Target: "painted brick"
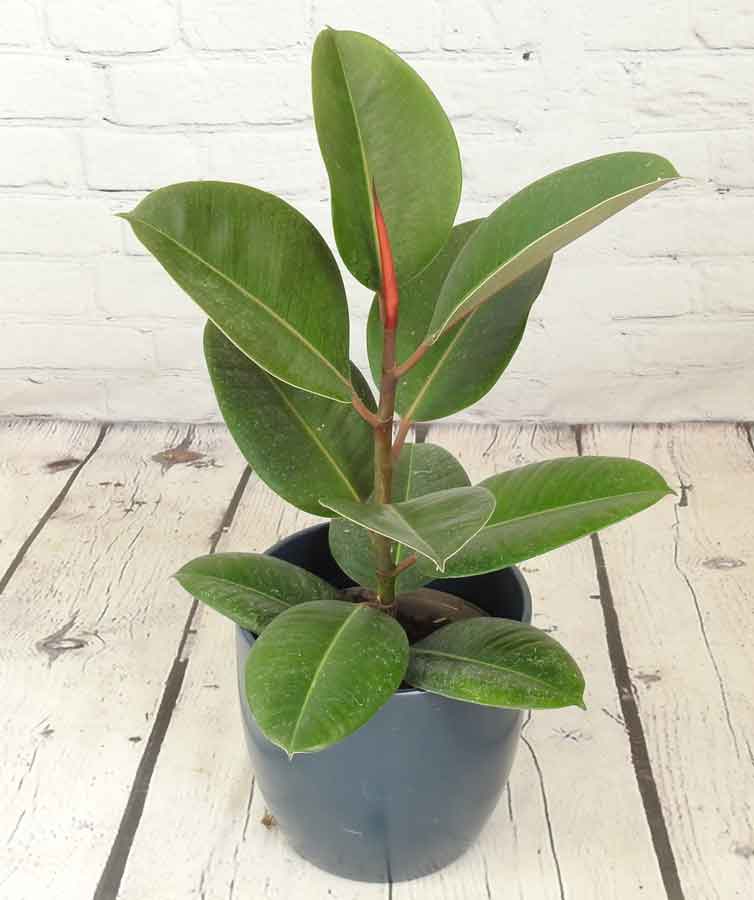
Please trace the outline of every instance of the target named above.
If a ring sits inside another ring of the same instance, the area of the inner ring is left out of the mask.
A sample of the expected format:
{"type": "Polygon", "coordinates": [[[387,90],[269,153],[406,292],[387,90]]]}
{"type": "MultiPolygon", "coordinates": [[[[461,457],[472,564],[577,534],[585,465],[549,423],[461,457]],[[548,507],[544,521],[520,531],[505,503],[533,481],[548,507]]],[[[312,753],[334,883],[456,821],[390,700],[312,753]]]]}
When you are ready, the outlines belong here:
{"type": "Polygon", "coordinates": [[[629,6],[612,3],[588,3],[577,23],[583,34],[585,48],[589,50],[670,50],[697,45],[689,20],[689,0],[664,0],[660,3],[629,6]]]}
{"type": "MultiPolygon", "coordinates": [[[[315,224],[334,250],[328,186],[311,120],[309,50],[315,32],[324,25],[365,30],[405,53],[449,111],[459,136],[466,177],[459,221],[486,215],[511,193],[554,169],[609,151],[632,149],[655,151],[672,159],[688,179],[646,199],[558,254],[519,353],[501,384],[464,418],[644,419],[750,417],[751,352],[754,192],[754,64],[754,14],[748,0],[673,0],[626,12],[599,0],[562,4],[549,0],[421,0],[364,7],[337,0],[135,0],[128,4],[107,0],[0,0],[0,120],[0,276],[4,319],[0,365],[17,367],[0,374],[0,408],[5,412],[202,421],[219,417],[201,360],[201,314],[112,213],[133,207],[150,188],[179,180],[208,177],[246,182],[284,196],[315,224]],[[51,45],[41,44],[46,21],[51,45]]],[[[364,324],[372,296],[341,265],[352,315],[351,357],[365,370],[364,324]]]]}
{"type": "Polygon", "coordinates": [[[533,309],[533,316],[543,321],[547,328],[562,324],[568,329],[575,320],[594,322],[596,328],[602,328],[606,323],[644,321],[667,318],[678,318],[692,313],[701,291],[701,274],[682,262],[669,259],[633,261],[629,263],[616,261],[599,262],[593,258],[587,263],[572,259],[568,248],[555,257],[545,286],[533,309]]]}
{"type": "Polygon", "coordinates": [[[70,0],[47,0],[46,7],[49,32],[53,44],[86,52],[118,53],[159,50],[170,46],[178,34],[175,4],[169,0],[79,0],[71,4],[70,0]]]}
{"type": "Polygon", "coordinates": [[[464,58],[451,64],[435,60],[415,60],[415,67],[430,85],[458,130],[468,135],[493,133],[499,136],[521,133],[539,133],[545,130],[566,133],[573,128],[574,120],[584,121],[579,108],[579,98],[551,60],[536,58],[525,61],[520,53],[503,55],[494,61],[485,59],[466,61],[467,54],[459,54],[464,58]]]}
{"type": "Polygon", "coordinates": [[[754,48],[754,6],[747,0],[691,0],[691,15],[694,32],[708,48],[754,48]]]}
{"type": "Polygon", "coordinates": [[[218,133],[207,136],[208,176],[213,179],[230,180],[248,184],[284,196],[306,195],[310,198],[328,199],[328,179],[313,129],[308,122],[305,129],[279,129],[273,133],[218,133]]]}
{"type": "Polygon", "coordinates": [[[0,196],[0,253],[44,254],[52,256],[86,256],[118,249],[120,233],[118,221],[104,204],[93,200],[70,198],[48,198],[0,196]]]}
{"type": "Polygon", "coordinates": [[[98,261],[96,275],[97,305],[110,319],[139,318],[143,320],[171,318],[202,322],[206,317],[193,302],[175,283],[155,259],[149,256],[105,256],[98,261]]]}
{"type": "Polygon", "coordinates": [[[113,117],[118,123],[150,125],[261,123],[267,124],[294,121],[308,118],[311,113],[307,65],[281,62],[255,63],[215,61],[205,62],[189,61],[182,63],[159,63],[116,66],[112,70],[113,117]]]}
{"type": "Polygon", "coordinates": [[[84,135],[84,154],[87,184],[92,188],[111,190],[146,190],[177,182],[197,179],[202,175],[198,148],[189,136],[177,134],[140,134],[118,129],[105,131],[87,130],[84,135]]]}
{"type": "Polygon", "coordinates": [[[46,57],[30,57],[13,54],[0,56],[0,118],[13,118],[87,119],[101,107],[101,89],[95,68],[77,60],[46,57]]]}
{"type": "Polygon", "coordinates": [[[63,409],[65,417],[101,420],[107,418],[106,395],[102,377],[83,374],[77,377],[69,373],[41,372],[33,370],[28,372],[0,372],[0,410],[12,411],[14,415],[51,416],[63,409]]]}
{"type": "Polygon", "coordinates": [[[86,261],[51,261],[41,257],[30,257],[22,259],[0,259],[0,282],[2,286],[2,313],[39,317],[84,315],[90,312],[94,305],[94,267],[86,261]]]}
{"type": "Polygon", "coordinates": [[[399,0],[383,0],[379,3],[355,4],[346,0],[313,0],[315,33],[328,26],[338,29],[349,29],[368,33],[397,51],[420,51],[430,49],[439,44],[440,21],[437,0],[413,0],[409,3],[399,0]]]}
{"type": "Polygon", "coordinates": [[[737,315],[750,317],[750,328],[754,327],[754,307],[752,285],[754,285],[754,258],[717,259],[701,261],[694,264],[694,270],[701,280],[701,298],[698,304],[698,311],[710,316],[725,315],[737,315]]]}
{"type": "Polygon", "coordinates": [[[714,129],[735,129],[754,115],[754,64],[744,56],[725,57],[719,54],[686,54],[660,53],[643,56],[628,56],[598,63],[591,70],[583,85],[584,113],[611,135],[638,132],[692,131],[709,129],[714,122],[714,129]]]}
{"type": "Polygon", "coordinates": [[[194,325],[190,326],[176,323],[168,326],[155,329],[154,338],[158,368],[163,371],[168,370],[182,370],[196,373],[205,371],[205,367],[202,346],[202,338],[203,328],[194,325]]]}
{"type": "Polygon", "coordinates": [[[574,26],[574,15],[578,13],[578,7],[574,12],[574,4],[564,4],[541,2],[533,5],[525,0],[508,0],[504,3],[493,0],[444,0],[440,5],[443,22],[442,46],[452,50],[474,50],[497,51],[514,48],[522,50],[537,46],[557,36],[560,48],[578,34],[578,28],[574,26]]]}
{"type": "Polygon", "coordinates": [[[224,50],[241,49],[277,49],[307,44],[309,40],[309,0],[258,0],[252,3],[241,0],[185,0],[182,4],[182,17],[183,31],[189,44],[200,49],[224,50]]]}
{"type": "Polygon", "coordinates": [[[721,195],[708,190],[693,199],[685,196],[670,197],[657,194],[626,210],[601,230],[603,235],[607,232],[622,252],[635,257],[658,256],[694,257],[698,256],[743,257],[754,256],[754,230],[750,227],[754,218],[754,197],[721,195]]]}
{"type": "Polygon", "coordinates": [[[14,321],[3,323],[3,367],[9,369],[65,369],[89,371],[142,370],[153,367],[153,347],[150,333],[133,328],[110,326],[104,323],[90,324],[66,324],[63,332],[59,323],[23,323],[14,321]]]}
{"type": "Polygon", "coordinates": [[[165,374],[135,377],[127,375],[109,379],[105,382],[107,418],[117,420],[150,420],[197,422],[217,422],[221,419],[208,376],[196,377],[183,373],[179,375],[165,374]]]}
{"type": "Polygon", "coordinates": [[[66,187],[80,179],[80,160],[75,138],[72,133],[52,128],[6,128],[0,132],[0,184],[5,186],[48,185],[56,187],[66,187]]]}
{"type": "Polygon", "coordinates": [[[0,45],[10,45],[29,46],[37,43],[41,35],[41,22],[39,13],[33,0],[0,0],[0,20],[2,27],[0,34],[0,45]]]}

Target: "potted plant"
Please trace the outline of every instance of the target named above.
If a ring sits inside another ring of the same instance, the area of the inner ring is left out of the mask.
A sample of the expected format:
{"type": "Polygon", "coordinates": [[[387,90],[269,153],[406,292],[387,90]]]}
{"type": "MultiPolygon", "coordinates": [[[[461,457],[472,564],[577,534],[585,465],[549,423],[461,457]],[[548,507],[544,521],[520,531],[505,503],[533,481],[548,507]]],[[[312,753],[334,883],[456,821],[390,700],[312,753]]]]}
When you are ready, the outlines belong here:
{"type": "Polygon", "coordinates": [[[553,638],[532,626],[528,589],[515,564],[612,524],[655,503],[670,491],[660,474],[638,461],[608,458],[571,458],[525,466],[472,485],[460,463],[438,445],[408,442],[411,424],[449,416],[479,400],[496,382],[514,354],[556,251],[631,203],[679,176],[669,161],[644,152],[615,153],[572,165],[525,187],[482,220],[454,224],[461,191],[461,161],[451,123],[423,80],[386,46],[363,34],[327,29],[318,36],[312,59],[315,126],[331,185],[334,235],[343,262],[358,280],[376,292],[368,324],[368,351],[378,399],[349,358],[349,321],[343,282],[334,256],[315,228],[287,202],[240,183],[181,183],[152,192],[124,219],[172,277],[207,314],[204,351],[218,403],[228,427],[256,474],[286,501],[328,521],[289,538],[267,553],[223,553],[192,560],[175,576],[190,593],[236,622],[240,685],[248,742],[262,792],[296,850],[319,866],[348,877],[379,881],[414,877],[445,865],[473,842],[497,801],[516,751],[523,710],[583,705],[584,680],[574,660],[553,638]]]}

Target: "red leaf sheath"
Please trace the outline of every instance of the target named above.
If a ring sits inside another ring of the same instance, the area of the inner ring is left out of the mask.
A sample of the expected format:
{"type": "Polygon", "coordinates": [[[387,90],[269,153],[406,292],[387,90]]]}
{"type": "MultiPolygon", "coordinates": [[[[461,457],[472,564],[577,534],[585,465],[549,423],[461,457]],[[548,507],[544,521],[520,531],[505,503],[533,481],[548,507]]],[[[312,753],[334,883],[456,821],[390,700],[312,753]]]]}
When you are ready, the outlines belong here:
{"type": "Polygon", "coordinates": [[[383,308],[384,326],[385,330],[395,330],[398,319],[399,296],[392,252],[387,228],[379,202],[376,190],[373,187],[374,210],[381,269],[382,284],[381,289],[383,308]]]}

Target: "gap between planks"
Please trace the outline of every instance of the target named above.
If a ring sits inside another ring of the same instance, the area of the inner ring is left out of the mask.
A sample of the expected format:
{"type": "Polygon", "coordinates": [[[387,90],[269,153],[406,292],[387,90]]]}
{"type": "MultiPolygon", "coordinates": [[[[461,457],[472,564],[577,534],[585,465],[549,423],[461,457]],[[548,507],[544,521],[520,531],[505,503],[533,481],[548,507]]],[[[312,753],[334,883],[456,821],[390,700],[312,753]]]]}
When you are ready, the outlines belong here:
{"type": "MultiPolygon", "coordinates": [[[[297,860],[278,837],[257,829],[251,842],[244,842],[249,814],[243,801],[246,762],[235,704],[235,678],[229,650],[229,630],[219,617],[207,611],[193,649],[179,709],[165,741],[122,886],[122,900],[156,900],[151,881],[165,848],[160,839],[167,816],[174,816],[170,854],[177,862],[174,880],[161,896],[178,899],[197,891],[209,898],[228,896],[231,886],[257,882],[262,872],[267,873],[261,892],[270,897],[297,896],[297,887],[311,897],[324,897],[329,885],[344,885],[297,860]],[[212,678],[227,692],[209,697],[201,688],[212,678]],[[217,733],[239,740],[239,747],[217,747],[217,733]]],[[[609,720],[601,755],[608,760],[602,782],[592,779],[593,762],[579,764],[577,788],[590,791],[588,802],[602,817],[606,840],[598,833],[590,851],[592,869],[585,869],[571,793],[564,783],[566,762],[582,759],[589,744],[575,745],[570,740],[578,714],[562,711],[554,716],[565,725],[562,736],[542,718],[526,736],[530,753],[521,753],[507,792],[508,802],[500,804],[480,841],[461,861],[425,880],[386,886],[393,900],[427,897],[481,896],[505,884],[539,900],[562,900],[567,896],[592,897],[625,896],[646,888],[648,898],[659,898],[664,892],[647,831],[646,843],[635,840],[646,829],[638,791],[633,801],[630,757],[622,724],[609,720]],[[613,873],[615,855],[628,860],[616,883],[613,873]],[[606,786],[614,808],[596,796],[606,786]],[[531,801],[541,795],[542,807],[531,801]]],[[[498,428],[491,442],[489,428],[432,429],[428,437],[460,453],[474,481],[490,473],[510,449],[514,465],[556,455],[577,455],[571,429],[498,428]]],[[[308,524],[307,518],[286,507],[255,479],[243,500],[244,509],[227,538],[229,550],[239,546],[261,550],[280,536],[308,524]]],[[[550,574],[529,574],[540,593],[552,593],[565,560],[566,582],[576,582],[561,618],[581,634],[579,608],[595,607],[587,598],[596,588],[594,562],[587,543],[581,542],[575,550],[566,550],[559,560],[543,564],[550,574]]],[[[596,647],[591,668],[600,674],[594,688],[609,706],[618,705],[606,651],[596,647]]],[[[383,889],[376,886],[350,885],[349,898],[384,897],[383,889]]],[[[261,817],[263,799],[254,794],[252,821],[261,817]]],[[[599,636],[601,623],[592,621],[584,634],[599,636]]]]}
{"type": "MultiPolygon", "coordinates": [[[[632,682],[611,590],[603,552],[598,538],[593,537],[592,549],[606,629],[608,647],[630,742],[635,776],[643,803],[668,900],[681,900],[683,894],[656,784],[649,761],[640,712],[634,698],[636,687],[632,682]],[[636,711],[627,714],[632,704],[636,711]]],[[[152,773],[171,719],[173,707],[180,693],[190,653],[187,643],[196,610],[192,607],[160,704],[160,710],[152,728],[111,853],[95,896],[96,900],[108,900],[117,896],[117,884],[112,876],[123,873],[131,843],[138,827],[152,773]],[[136,800],[135,793],[141,783],[141,802],[136,800]]],[[[84,461],[71,473],[64,486],[19,550],[2,580],[2,588],[6,587],[28,551],[48,521],[61,506],[79,474],[100,446],[107,430],[103,427],[84,461]]],[[[238,506],[249,474],[246,469],[225,515],[224,526],[229,525],[238,506]]],[[[754,454],[751,432],[747,426],[740,426],[741,434],[754,454]]],[[[489,445],[488,451],[500,435],[498,429],[489,445]]],[[[213,540],[212,550],[216,548],[220,533],[213,540]]],[[[575,433],[581,445],[580,429],[575,429],[575,433]]],[[[533,443],[536,433],[536,425],[530,439],[533,443]]]]}
{"type": "MultiPolygon", "coordinates": [[[[161,649],[173,646],[169,633],[173,623],[183,630],[187,605],[181,591],[165,581],[182,551],[197,554],[218,540],[216,525],[227,511],[228,501],[246,467],[224,428],[203,428],[192,450],[185,448],[196,433],[190,426],[182,442],[173,426],[114,427],[105,433],[84,464],[73,458],[76,478],[65,472],[66,483],[13,566],[0,612],[10,671],[25,675],[7,683],[2,718],[15,737],[6,746],[7,784],[20,775],[17,792],[8,794],[0,820],[17,821],[3,850],[6,859],[0,881],[11,897],[39,896],[53,889],[61,897],[88,895],[96,884],[128,795],[120,786],[133,787],[132,762],[144,721],[144,710],[159,708],[161,649]],[[59,621],[61,616],[71,620],[43,641],[38,640],[40,623],[59,621]]],[[[35,505],[52,482],[38,476],[49,442],[45,423],[40,423],[40,446],[20,447],[28,478],[25,490],[10,492],[24,512],[29,491],[35,505]]],[[[8,466],[0,465],[0,492],[7,491],[8,466]]]]}
{"type": "MultiPolygon", "coordinates": [[[[182,688],[190,653],[188,645],[199,602],[194,598],[186,619],[176,654],[167,677],[163,694],[128,797],[121,821],[92,900],[115,900],[118,895],[122,878],[143,811],[155,766],[166,734],[171,722],[174,709],[182,688]]],[[[231,526],[252,471],[247,466],[243,472],[219,527],[212,537],[209,552],[214,555],[221,536],[231,526]]]]}

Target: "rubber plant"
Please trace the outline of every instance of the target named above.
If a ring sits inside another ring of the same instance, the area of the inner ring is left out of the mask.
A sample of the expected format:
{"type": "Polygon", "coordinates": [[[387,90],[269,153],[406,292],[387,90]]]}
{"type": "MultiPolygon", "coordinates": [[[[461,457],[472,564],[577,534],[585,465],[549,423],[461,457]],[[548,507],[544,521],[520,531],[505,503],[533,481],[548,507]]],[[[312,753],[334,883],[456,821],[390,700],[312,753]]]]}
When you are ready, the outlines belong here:
{"type": "Polygon", "coordinates": [[[208,317],[204,338],[206,362],[224,420],[256,475],[283,499],[308,513],[330,518],[331,553],[358,588],[342,593],[311,573],[260,553],[220,553],[195,559],[176,574],[188,592],[258,636],[247,661],[247,699],[263,734],[290,754],[324,749],[360,727],[404,684],[471,703],[533,709],[583,705],[584,680],[572,656],[549,635],[529,625],[453,609],[416,634],[417,596],[435,611],[427,583],[493,571],[536,556],[643,510],[670,492],[662,476],[642,462],[612,458],[569,458],[523,466],[472,485],[461,464],[439,445],[407,442],[412,424],[449,416],[478,401],[498,381],[520,343],[531,307],[547,280],[554,253],[619,211],[679,176],[668,160],[642,151],[613,153],[568,166],[520,190],[482,219],[455,224],[461,191],[461,163],[453,128],[438,101],[415,71],[383,44],[365,34],[327,29],[318,36],[312,57],[314,121],[330,184],[334,236],[341,258],[354,277],[376,293],[368,322],[368,353],[378,398],[349,358],[349,317],[343,281],[334,255],[313,225],[288,202],[250,186],[210,181],[177,184],[154,191],[124,216],[141,242],[208,317]]]}

